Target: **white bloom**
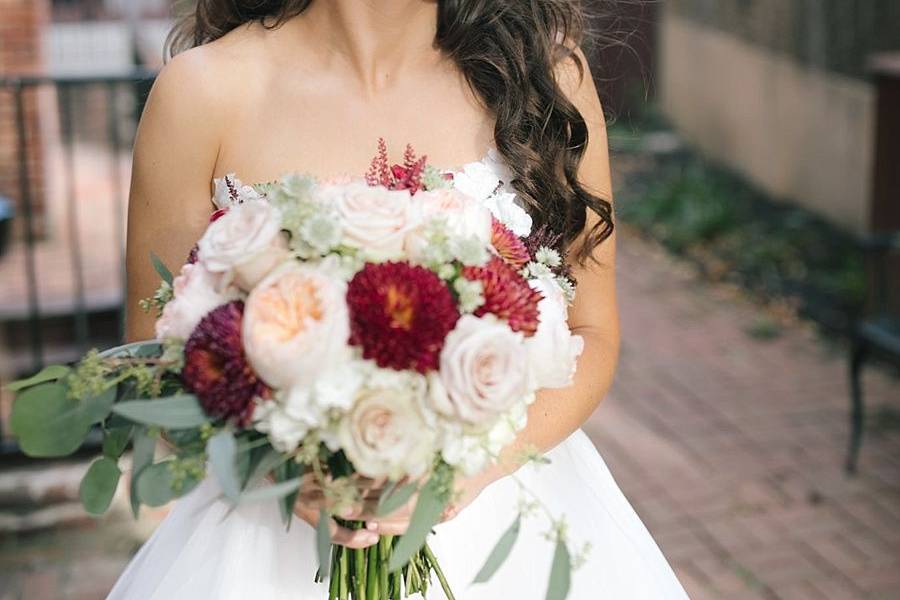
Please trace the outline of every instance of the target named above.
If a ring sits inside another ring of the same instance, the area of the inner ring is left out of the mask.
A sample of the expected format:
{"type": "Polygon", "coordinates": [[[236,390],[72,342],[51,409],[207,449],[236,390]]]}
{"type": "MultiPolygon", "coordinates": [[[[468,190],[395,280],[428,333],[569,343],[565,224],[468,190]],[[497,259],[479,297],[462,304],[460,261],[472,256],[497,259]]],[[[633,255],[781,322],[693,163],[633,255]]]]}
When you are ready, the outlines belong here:
{"type": "Polygon", "coordinates": [[[552,277],[552,271],[546,264],[533,261],[531,261],[526,265],[525,269],[528,278],[545,278],[552,277]]]}
{"type": "Polygon", "coordinates": [[[283,389],[299,386],[304,389],[312,384],[317,376],[331,367],[349,359],[349,316],[345,299],[347,283],[336,274],[333,261],[325,261],[319,265],[305,264],[291,261],[274,271],[252,291],[247,299],[242,325],[243,341],[248,360],[260,377],[270,386],[283,389]]]}
{"type": "Polygon", "coordinates": [[[405,476],[416,477],[421,475],[427,470],[433,459],[435,450],[435,431],[429,427],[422,414],[425,381],[422,376],[414,373],[378,370],[358,393],[355,403],[341,421],[338,428],[338,437],[342,448],[357,471],[366,476],[374,478],[383,477],[398,479],[405,476]]]}
{"type": "Polygon", "coordinates": [[[499,457],[503,449],[514,441],[518,432],[522,430],[527,422],[527,404],[523,402],[515,405],[508,413],[501,416],[489,430],[475,433],[466,432],[463,428],[450,426],[446,428],[443,436],[441,454],[444,461],[460,470],[464,476],[475,476],[499,457]]]}
{"type": "Polygon", "coordinates": [[[483,283],[477,280],[473,281],[469,280],[464,277],[459,277],[453,283],[454,290],[457,292],[460,312],[465,313],[472,313],[484,303],[485,299],[483,295],[483,283]]]}
{"type": "Polygon", "coordinates": [[[465,165],[462,171],[454,174],[453,183],[453,188],[477,200],[482,201],[494,194],[502,184],[501,179],[497,171],[484,161],[479,161],[465,165]]]}
{"type": "Polygon", "coordinates": [[[253,414],[254,426],[256,430],[266,434],[273,447],[280,452],[291,452],[295,450],[310,431],[310,426],[308,422],[294,417],[277,401],[273,399],[258,401],[253,414]]]}
{"type": "Polygon", "coordinates": [[[287,241],[281,231],[280,211],[264,200],[255,200],[232,206],[223,216],[211,223],[198,243],[198,259],[212,272],[226,274],[227,280],[231,275],[241,288],[248,291],[288,256],[287,241]]]}
{"type": "Polygon", "coordinates": [[[187,339],[203,317],[215,308],[240,297],[238,290],[230,286],[220,290],[222,286],[222,275],[208,271],[201,263],[183,265],[180,273],[173,281],[174,298],[166,304],[160,317],[155,324],[156,338],[161,339],[177,338],[187,339]]]}
{"type": "Polygon", "coordinates": [[[451,254],[465,266],[482,266],[487,263],[491,255],[486,244],[480,239],[474,236],[469,237],[455,238],[451,239],[451,254]]]}
{"type": "Polygon", "coordinates": [[[344,184],[319,186],[313,191],[317,201],[327,206],[333,207],[342,225],[343,233],[343,242],[350,247],[361,249],[368,256],[382,260],[400,257],[403,253],[404,240],[408,232],[417,224],[409,193],[405,190],[388,190],[382,187],[372,187],[360,180],[344,184]]]}
{"type": "Polygon", "coordinates": [[[221,178],[214,179],[214,192],[213,201],[217,208],[221,209],[230,207],[233,205],[255,200],[259,200],[262,196],[251,186],[245,185],[236,177],[234,173],[230,173],[221,178]]]}
{"type": "Polygon", "coordinates": [[[560,266],[562,262],[562,259],[558,251],[542,245],[537,251],[535,257],[536,261],[549,267],[554,268],[560,266]]]}
{"type": "Polygon", "coordinates": [[[440,359],[440,377],[445,393],[441,394],[439,390],[433,390],[429,398],[434,409],[443,415],[457,419],[474,426],[484,426],[498,415],[507,411],[517,401],[521,400],[527,393],[527,357],[521,334],[515,333],[503,322],[490,314],[480,318],[470,315],[462,315],[454,330],[448,334],[440,359]]]}
{"type": "Polygon", "coordinates": [[[582,337],[571,333],[567,321],[566,299],[563,291],[554,278],[545,277],[529,281],[532,288],[541,292],[543,298],[539,303],[539,325],[536,333],[524,341],[528,352],[533,388],[558,388],[570,385],[577,366],[577,360],[583,350],[584,343],[582,337]]]}
{"type": "Polygon", "coordinates": [[[418,213],[419,226],[411,230],[405,241],[405,251],[413,260],[428,264],[443,262],[449,259],[436,255],[435,245],[441,245],[441,254],[463,252],[469,259],[487,257],[486,250],[490,244],[492,219],[490,211],[479,202],[455,189],[438,189],[440,190],[418,192],[415,196],[413,203],[418,213]]]}
{"type": "Polygon", "coordinates": [[[516,235],[520,237],[527,237],[531,232],[533,222],[531,216],[518,202],[515,194],[507,192],[500,192],[486,199],[485,203],[487,207],[496,218],[505,225],[516,235]]]}

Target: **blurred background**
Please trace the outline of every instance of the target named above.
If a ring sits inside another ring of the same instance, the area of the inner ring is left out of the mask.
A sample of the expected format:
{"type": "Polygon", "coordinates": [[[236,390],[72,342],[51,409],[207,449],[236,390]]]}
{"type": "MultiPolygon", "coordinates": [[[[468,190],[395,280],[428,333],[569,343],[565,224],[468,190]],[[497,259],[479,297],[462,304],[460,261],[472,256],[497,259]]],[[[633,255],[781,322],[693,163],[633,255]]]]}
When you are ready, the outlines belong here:
{"type": "MultiPolygon", "coordinates": [[[[615,387],[585,428],[694,599],[900,599],[900,220],[900,3],[896,0],[592,0],[599,39],[590,56],[607,112],[619,225],[619,280],[624,343],[615,387]]],[[[121,337],[125,216],[130,155],[137,118],[161,58],[172,9],[170,0],[1,0],[0,17],[0,384],[32,372],[45,363],[73,360],[89,347],[114,345],[121,337]]],[[[166,512],[145,510],[135,523],[120,497],[106,518],[87,518],[78,501],[78,483],[96,447],[69,461],[39,462],[23,458],[8,430],[11,394],[0,393],[0,600],[102,599],[123,567],[166,512]]]]}

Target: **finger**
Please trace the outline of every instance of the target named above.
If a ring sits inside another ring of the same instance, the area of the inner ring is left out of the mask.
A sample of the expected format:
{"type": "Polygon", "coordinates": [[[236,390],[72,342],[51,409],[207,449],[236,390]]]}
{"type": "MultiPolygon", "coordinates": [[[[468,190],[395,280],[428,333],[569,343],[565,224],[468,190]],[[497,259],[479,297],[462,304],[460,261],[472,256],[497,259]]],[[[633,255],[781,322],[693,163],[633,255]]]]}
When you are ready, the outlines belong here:
{"type": "Polygon", "coordinates": [[[355,549],[362,549],[377,544],[380,536],[378,533],[365,529],[352,530],[337,525],[334,520],[330,520],[330,526],[332,543],[355,549]]]}
{"type": "Polygon", "coordinates": [[[402,535],[408,530],[410,522],[409,519],[393,519],[389,520],[379,520],[367,521],[366,530],[382,535],[402,535]]]}

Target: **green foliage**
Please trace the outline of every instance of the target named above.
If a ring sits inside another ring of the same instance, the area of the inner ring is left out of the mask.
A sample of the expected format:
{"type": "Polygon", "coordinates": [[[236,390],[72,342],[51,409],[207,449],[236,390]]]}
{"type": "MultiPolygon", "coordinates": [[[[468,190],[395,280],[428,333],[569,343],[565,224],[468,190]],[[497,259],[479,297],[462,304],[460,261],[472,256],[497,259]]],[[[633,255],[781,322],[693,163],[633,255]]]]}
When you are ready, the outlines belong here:
{"type": "Polygon", "coordinates": [[[133,426],[129,424],[124,426],[116,427],[104,430],[102,446],[104,456],[116,460],[122,456],[131,437],[133,426]]]}
{"type": "Polygon", "coordinates": [[[166,504],[176,497],[176,491],[174,487],[174,476],[171,466],[172,461],[165,461],[150,465],[143,469],[138,476],[136,490],[141,502],[152,507],[158,507],[166,504]]]}
{"type": "Polygon", "coordinates": [[[130,501],[133,514],[137,518],[139,511],[141,500],[137,486],[137,483],[144,469],[148,467],[153,461],[156,442],[156,437],[150,434],[149,429],[141,425],[134,428],[133,439],[132,466],[131,476],[130,501]]]}
{"type": "Polygon", "coordinates": [[[216,477],[223,492],[228,499],[234,502],[238,500],[241,489],[237,460],[237,443],[231,431],[227,430],[222,430],[208,440],[206,450],[212,470],[216,477]]]}
{"type": "Polygon", "coordinates": [[[67,382],[69,397],[74,399],[95,396],[110,387],[109,377],[115,371],[114,367],[101,356],[96,349],[90,351],[77,365],[67,378],[67,382]]]}
{"type": "Polygon", "coordinates": [[[564,540],[561,537],[557,542],[552,562],[551,570],[546,597],[546,600],[565,600],[568,594],[570,588],[572,567],[569,552],[564,540]]]}
{"type": "Polygon", "coordinates": [[[172,397],[148,400],[135,400],[117,403],[113,408],[114,412],[134,422],[169,429],[184,429],[198,427],[209,422],[209,418],[203,410],[195,396],[188,394],[182,394],[172,397]]]}
{"type": "Polygon", "coordinates": [[[320,511],[319,518],[316,529],[316,546],[319,565],[318,567],[319,577],[323,579],[327,578],[330,572],[331,542],[330,523],[332,518],[323,507],[320,511]]]}
{"type": "Polygon", "coordinates": [[[154,269],[163,281],[171,286],[173,281],[173,277],[171,272],[164,263],[155,253],[151,252],[150,255],[150,259],[154,269]]]}
{"type": "Polygon", "coordinates": [[[30,388],[19,394],[13,405],[11,426],[21,448],[26,455],[34,457],[57,457],[68,456],[77,450],[84,440],[92,423],[91,415],[86,412],[83,403],[70,398],[66,387],[58,383],[46,383],[30,388]]]}
{"type": "Polygon", "coordinates": [[[519,515],[498,541],[482,567],[474,579],[473,583],[484,583],[491,579],[496,572],[502,565],[508,557],[518,537],[521,526],[521,515],[519,515]]]}
{"type": "Polygon", "coordinates": [[[453,493],[453,482],[454,474],[452,468],[442,462],[437,465],[428,481],[421,489],[407,531],[399,540],[393,550],[388,567],[388,571],[395,571],[405,566],[413,556],[422,549],[431,530],[439,521],[443,512],[453,493]]]}
{"type": "Polygon", "coordinates": [[[13,392],[18,392],[22,390],[39,384],[57,380],[63,378],[70,372],[70,368],[62,365],[50,365],[41,370],[40,372],[29,378],[13,382],[7,385],[6,389],[13,392]]]}
{"type": "Polygon", "coordinates": [[[86,511],[93,515],[102,515],[109,508],[117,487],[121,473],[115,460],[107,457],[102,457],[93,462],[81,482],[79,490],[80,499],[86,511]]]}
{"type": "Polygon", "coordinates": [[[392,484],[380,497],[376,512],[376,516],[384,517],[393,513],[406,504],[417,490],[418,486],[414,483],[409,483],[402,485],[392,484]]]}
{"type": "Polygon", "coordinates": [[[622,221],[640,229],[674,252],[692,257],[710,277],[737,283],[766,296],[802,298],[804,307],[829,306],[843,313],[854,312],[862,305],[866,284],[862,253],[852,239],[803,209],[772,202],[739,177],[690,155],[679,154],[650,161],[647,167],[626,173],[617,203],[617,212],[622,221]]]}

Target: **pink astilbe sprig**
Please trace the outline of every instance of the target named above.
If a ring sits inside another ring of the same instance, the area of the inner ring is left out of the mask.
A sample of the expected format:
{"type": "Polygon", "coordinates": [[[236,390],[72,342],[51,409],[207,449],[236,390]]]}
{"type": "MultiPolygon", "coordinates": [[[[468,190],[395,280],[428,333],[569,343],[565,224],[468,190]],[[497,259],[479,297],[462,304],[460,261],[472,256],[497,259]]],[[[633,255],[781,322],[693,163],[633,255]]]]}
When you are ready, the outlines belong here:
{"type": "Polygon", "coordinates": [[[386,142],[382,137],[378,139],[378,151],[371,163],[365,178],[369,186],[382,186],[391,190],[408,190],[412,195],[422,188],[422,177],[424,173],[427,161],[427,156],[417,157],[411,145],[407,144],[404,154],[404,164],[389,165],[386,142]]]}

